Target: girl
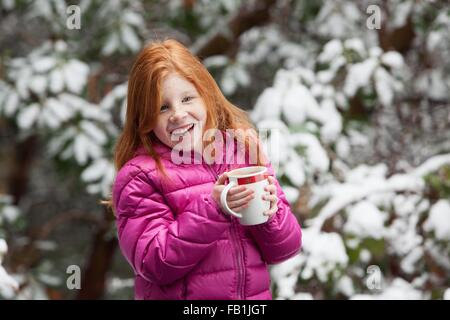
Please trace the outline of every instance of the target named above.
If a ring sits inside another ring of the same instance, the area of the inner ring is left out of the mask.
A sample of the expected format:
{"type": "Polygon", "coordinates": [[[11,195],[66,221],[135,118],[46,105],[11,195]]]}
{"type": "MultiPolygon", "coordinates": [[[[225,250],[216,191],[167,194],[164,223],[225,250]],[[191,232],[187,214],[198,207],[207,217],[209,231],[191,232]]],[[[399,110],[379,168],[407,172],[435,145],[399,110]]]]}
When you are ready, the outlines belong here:
{"type": "MultiPolygon", "coordinates": [[[[235,164],[237,150],[248,151],[255,144],[259,146],[258,140],[240,133],[220,151],[218,147],[213,151],[215,163],[178,163],[173,157],[181,150],[189,151],[192,159],[202,153],[201,149],[212,144],[201,140],[206,129],[217,128],[223,137],[230,137],[230,129],[253,129],[245,112],[228,102],[207,70],[183,45],[173,39],[151,44],[141,51],[131,70],[128,87],[126,120],[115,150],[115,163],[118,171],[113,187],[113,206],[117,219],[118,237],[121,250],[135,272],[135,299],[272,299],[268,265],[282,262],[299,252],[301,245],[301,229],[274,175],[272,167],[268,163],[269,181],[263,200],[270,201],[269,220],[263,224],[252,226],[241,226],[238,220],[222,211],[219,199],[226,182],[226,172],[235,167],[250,165],[248,161],[242,164],[235,164]],[[235,146],[238,140],[244,142],[244,149],[235,146]]],[[[252,191],[240,186],[231,189],[226,200],[230,208],[240,212],[254,196],[252,191]]],[[[259,155],[257,164],[261,164],[264,157],[259,155]]]]}

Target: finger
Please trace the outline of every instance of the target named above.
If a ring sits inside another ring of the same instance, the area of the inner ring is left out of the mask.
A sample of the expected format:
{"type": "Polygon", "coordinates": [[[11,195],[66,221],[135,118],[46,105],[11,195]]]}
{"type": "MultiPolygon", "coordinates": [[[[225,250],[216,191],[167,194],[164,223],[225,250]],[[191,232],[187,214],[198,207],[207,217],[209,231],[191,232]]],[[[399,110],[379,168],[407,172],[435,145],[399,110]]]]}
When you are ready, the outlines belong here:
{"type": "Polygon", "coordinates": [[[219,176],[218,181],[217,179],[216,184],[221,185],[225,184],[226,180],[228,177],[227,173],[226,172],[224,173],[223,174],[219,176]]]}
{"type": "Polygon", "coordinates": [[[270,192],[272,194],[276,193],[276,186],[274,185],[268,185],[263,189],[266,191],[270,192]]]}
{"type": "Polygon", "coordinates": [[[275,178],[274,177],[269,175],[268,177],[268,181],[270,185],[275,184],[275,178]]]}
{"type": "Polygon", "coordinates": [[[232,210],[236,212],[240,212],[241,211],[249,206],[249,203],[247,203],[243,205],[238,207],[233,208],[232,210]]]}
{"type": "Polygon", "coordinates": [[[229,207],[232,208],[238,207],[243,205],[247,203],[253,199],[254,197],[254,195],[249,195],[244,198],[234,201],[228,202],[229,207]]]}
{"type": "Polygon", "coordinates": [[[245,191],[237,193],[233,195],[228,195],[227,200],[229,201],[233,201],[238,200],[252,194],[254,194],[254,191],[250,189],[246,189],[245,191]]]}
{"type": "Polygon", "coordinates": [[[272,194],[264,194],[266,195],[262,195],[262,199],[268,201],[272,202],[276,202],[277,200],[277,196],[272,194]]]}
{"type": "Polygon", "coordinates": [[[238,193],[242,192],[246,190],[246,187],[244,186],[235,186],[237,187],[232,187],[228,193],[228,195],[232,196],[237,194],[238,193]]]}
{"type": "Polygon", "coordinates": [[[275,214],[278,210],[278,206],[276,204],[268,210],[263,213],[265,215],[270,217],[271,216],[275,214]]]}

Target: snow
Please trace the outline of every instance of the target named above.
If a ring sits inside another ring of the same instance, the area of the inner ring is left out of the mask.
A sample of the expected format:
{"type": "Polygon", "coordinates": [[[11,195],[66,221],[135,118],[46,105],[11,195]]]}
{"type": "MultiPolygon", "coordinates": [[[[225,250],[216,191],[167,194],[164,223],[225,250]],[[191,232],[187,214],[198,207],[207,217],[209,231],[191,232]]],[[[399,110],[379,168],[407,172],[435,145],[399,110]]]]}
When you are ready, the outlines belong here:
{"type": "Polygon", "coordinates": [[[45,106],[45,107],[49,113],[50,112],[54,116],[55,120],[59,122],[63,122],[68,120],[74,116],[74,109],[70,106],[61,102],[61,101],[54,98],[51,98],[46,101],[45,106]]]}
{"type": "Polygon", "coordinates": [[[6,254],[7,250],[7,244],[5,240],[4,239],[0,239],[0,264],[2,261],[2,259],[5,254],[6,254]]]}
{"type": "Polygon", "coordinates": [[[427,231],[433,231],[437,239],[442,240],[450,240],[450,201],[443,199],[441,199],[432,206],[428,217],[424,224],[424,229],[427,231]]]}
{"type": "Polygon", "coordinates": [[[18,289],[19,285],[18,284],[6,271],[2,266],[2,262],[3,258],[7,251],[7,245],[5,240],[0,238],[0,297],[10,298],[14,295],[14,291],[18,289]]]}
{"type": "Polygon", "coordinates": [[[321,129],[321,137],[324,143],[331,143],[335,141],[339,136],[342,130],[342,117],[336,109],[334,102],[330,99],[324,99],[321,103],[321,107],[322,111],[326,116],[324,117],[325,121],[321,129]]]}
{"type": "Polygon", "coordinates": [[[381,165],[370,167],[365,165],[361,165],[348,172],[346,182],[333,184],[328,186],[331,196],[329,200],[316,217],[307,221],[312,227],[320,229],[325,220],[326,220],[351,204],[362,200],[373,195],[399,191],[421,192],[425,185],[423,180],[413,174],[398,174],[394,175],[389,178],[385,178],[386,170],[386,165],[381,165]]]}
{"type": "Polygon", "coordinates": [[[441,44],[444,39],[442,38],[444,38],[442,33],[438,31],[432,31],[430,32],[429,32],[426,45],[428,51],[433,51],[441,44]]]}
{"type": "Polygon", "coordinates": [[[282,121],[278,120],[264,120],[257,123],[258,130],[269,133],[267,139],[263,139],[262,143],[264,151],[269,157],[274,164],[286,163],[289,158],[290,152],[290,147],[288,141],[285,137],[289,136],[289,131],[286,125],[282,121]]]}
{"type": "Polygon", "coordinates": [[[378,59],[383,54],[383,50],[379,47],[376,46],[369,49],[369,56],[372,58],[376,58],[378,59]]]}
{"type": "Polygon", "coordinates": [[[115,103],[119,100],[126,100],[127,90],[128,84],[129,83],[125,82],[114,87],[102,100],[99,105],[103,109],[109,110],[113,108],[115,103]]]}
{"type": "MultiPolygon", "coordinates": [[[[421,235],[416,232],[417,225],[419,220],[419,215],[415,214],[403,219],[397,219],[393,221],[391,225],[387,229],[386,234],[386,238],[390,245],[390,250],[394,253],[399,256],[405,256],[409,254],[417,247],[422,245],[423,239],[421,235]]],[[[407,268],[408,268],[407,264],[414,261],[408,261],[408,259],[413,259],[410,256],[405,263],[407,268]]]]}
{"type": "Polygon", "coordinates": [[[99,158],[101,159],[96,159],[92,164],[83,171],[81,177],[83,181],[87,182],[94,181],[99,179],[104,175],[106,170],[107,170],[109,165],[109,161],[103,158],[99,158]]]}
{"type": "Polygon", "coordinates": [[[326,63],[332,61],[341,55],[342,55],[343,51],[343,46],[341,41],[337,39],[334,39],[325,44],[325,45],[322,52],[318,57],[318,61],[322,63],[326,63]]]}
{"type": "Polygon", "coordinates": [[[380,211],[375,205],[367,201],[362,201],[349,208],[348,219],[344,226],[344,231],[362,238],[369,237],[367,238],[382,239],[385,233],[384,223],[387,217],[385,213],[380,211]]]}
{"type": "Polygon", "coordinates": [[[109,35],[102,49],[102,54],[107,56],[110,55],[118,49],[120,45],[120,39],[118,34],[117,33],[113,33],[109,35]]]}
{"type": "Polygon", "coordinates": [[[271,277],[276,285],[279,293],[278,296],[283,299],[287,299],[292,297],[295,293],[295,289],[299,274],[301,265],[303,260],[301,259],[299,255],[290,258],[281,263],[274,265],[270,266],[270,273],[271,277]]]}
{"type": "Polygon", "coordinates": [[[270,87],[265,89],[261,95],[257,99],[254,109],[251,114],[252,120],[256,122],[258,121],[270,119],[278,119],[281,113],[282,93],[278,90],[272,87],[270,87]]]}
{"type": "Polygon", "coordinates": [[[348,97],[354,96],[358,89],[365,86],[369,85],[369,81],[374,71],[378,64],[377,60],[373,58],[370,58],[364,61],[350,66],[347,77],[345,81],[344,87],[344,91],[348,97]]]}
{"type": "Polygon", "coordinates": [[[360,10],[353,3],[336,1],[325,1],[321,8],[313,26],[320,35],[335,38],[345,38],[351,31],[355,29],[355,25],[361,14],[360,10]]]}
{"type": "Polygon", "coordinates": [[[306,117],[305,109],[302,105],[304,102],[301,95],[301,91],[295,87],[291,87],[284,96],[282,108],[283,114],[288,124],[296,124],[303,123],[306,117]]]}
{"type": "Polygon", "coordinates": [[[447,83],[446,85],[446,78],[444,73],[440,70],[432,70],[428,75],[428,90],[427,95],[432,98],[439,100],[441,99],[443,100],[448,98],[448,93],[449,87],[447,83]]]}
{"type": "Polygon", "coordinates": [[[294,185],[298,187],[304,184],[305,180],[304,168],[305,166],[303,160],[299,156],[294,153],[291,153],[291,155],[290,159],[286,164],[284,167],[284,172],[291,182],[294,185]]]}
{"type": "Polygon", "coordinates": [[[432,157],[428,159],[422,164],[415,169],[414,170],[414,171],[410,173],[418,177],[422,177],[437,170],[441,167],[447,164],[450,164],[450,154],[445,154],[441,155],[437,155],[432,157]]]}
{"type": "Polygon", "coordinates": [[[393,68],[400,68],[404,66],[404,60],[401,54],[395,51],[389,51],[384,53],[381,57],[381,62],[386,65],[393,68]]]}
{"type": "Polygon", "coordinates": [[[223,55],[214,55],[203,60],[203,65],[207,68],[217,68],[226,66],[229,62],[229,60],[227,56],[223,55]]]}
{"type": "Polygon", "coordinates": [[[409,254],[401,261],[401,265],[400,265],[403,271],[410,274],[414,273],[417,269],[417,264],[422,258],[423,260],[424,252],[423,247],[419,246],[414,248],[413,248],[409,254]]]}
{"type": "Polygon", "coordinates": [[[307,133],[293,133],[290,137],[291,144],[293,147],[298,146],[306,146],[306,155],[305,153],[306,160],[313,170],[320,172],[327,172],[330,163],[326,152],[319,141],[314,135],[307,133]]]}
{"type": "Polygon", "coordinates": [[[2,0],[2,7],[6,10],[8,11],[14,9],[15,7],[15,1],[13,0],[2,0]]]}
{"type": "Polygon", "coordinates": [[[450,269],[450,261],[449,256],[448,249],[443,249],[443,250],[438,246],[436,244],[436,240],[432,239],[426,239],[424,244],[424,248],[429,256],[433,259],[436,264],[448,270],[450,269]]]}
{"type": "Polygon", "coordinates": [[[51,71],[49,78],[49,88],[52,93],[58,93],[62,91],[64,87],[64,80],[63,73],[59,68],[55,68],[55,69],[51,71]]]}
{"type": "Polygon", "coordinates": [[[48,144],[48,151],[51,155],[55,155],[61,152],[61,150],[67,141],[71,140],[76,134],[77,130],[73,127],[69,127],[60,135],[51,138],[48,144]]]}
{"type": "Polygon", "coordinates": [[[87,135],[99,144],[105,144],[107,141],[107,137],[104,131],[103,131],[95,124],[91,121],[86,120],[82,120],[81,122],[80,120],[80,126],[87,135]]]}
{"type": "Polygon", "coordinates": [[[37,120],[40,112],[40,108],[38,104],[34,103],[29,106],[21,110],[17,118],[17,122],[20,128],[25,129],[30,129],[37,120]]]}
{"type": "Polygon", "coordinates": [[[57,61],[54,57],[48,56],[44,57],[42,57],[37,60],[33,63],[33,70],[39,73],[46,73],[56,65],[57,61]]]}
{"type": "Polygon", "coordinates": [[[450,300],[450,288],[449,288],[445,290],[443,297],[444,300],[450,300]]]}
{"type": "Polygon", "coordinates": [[[337,141],[336,144],[336,151],[339,158],[344,159],[350,155],[351,147],[349,141],[349,139],[344,136],[340,136],[337,141]]]}
{"type": "Polygon", "coordinates": [[[34,241],[33,244],[36,248],[42,251],[53,251],[57,248],[57,244],[55,241],[47,240],[36,240],[38,241],[34,241]]]}
{"type": "Polygon", "coordinates": [[[278,297],[283,298],[287,298],[292,297],[295,293],[295,289],[298,279],[298,278],[297,274],[292,274],[281,278],[277,281],[278,293],[278,297]]]}
{"type": "MultiPolygon", "coordinates": [[[[298,102],[300,107],[303,111],[309,118],[317,120],[322,121],[324,120],[324,116],[320,109],[320,107],[317,101],[306,87],[302,85],[299,85],[295,87],[298,102]]],[[[295,112],[294,110],[290,113],[295,112]]]]}
{"type": "Polygon", "coordinates": [[[312,294],[309,293],[299,292],[295,294],[289,299],[294,300],[313,300],[313,298],[312,294]]]}
{"type": "Polygon", "coordinates": [[[45,76],[40,75],[36,75],[32,77],[29,83],[29,88],[35,93],[41,96],[44,95],[45,91],[47,87],[47,80],[45,76]]]}
{"type": "Polygon", "coordinates": [[[79,94],[87,82],[87,78],[89,73],[89,67],[84,63],[76,59],[72,59],[66,64],[62,67],[65,84],[68,90],[76,94],[79,94]]]}
{"type": "Polygon", "coordinates": [[[122,279],[117,277],[113,277],[108,281],[107,286],[107,291],[110,293],[114,293],[120,290],[127,288],[133,288],[135,282],[134,278],[122,279]]]}
{"type": "Polygon", "coordinates": [[[298,198],[300,193],[298,189],[290,186],[283,186],[283,191],[285,194],[287,200],[291,205],[295,203],[296,202],[298,198]]]}
{"type": "Polygon", "coordinates": [[[100,146],[84,133],[79,133],[74,137],[73,150],[73,154],[77,162],[81,165],[85,165],[89,158],[94,159],[99,158],[102,154],[102,150],[100,146]]]}
{"type": "Polygon", "coordinates": [[[143,27],[145,22],[144,21],[142,17],[138,14],[130,10],[125,10],[122,15],[122,18],[125,23],[136,26],[137,27],[143,27]]]}
{"type": "Polygon", "coordinates": [[[350,297],[354,294],[354,290],[353,283],[350,277],[347,276],[343,276],[337,281],[336,286],[337,291],[340,292],[345,295],[345,296],[350,297]]]}
{"type": "Polygon", "coordinates": [[[139,38],[133,28],[128,25],[122,25],[121,28],[121,39],[132,52],[136,52],[141,46],[141,42],[139,38]]]}
{"type": "Polygon", "coordinates": [[[407,23],[408,16],[410,15],[413,9],[414,5],[413,1],[408,0],[399,3],[395,6],[394,13],[392,19],[392,24],[390,27],[394,29],[402,27],[407,23]]]}
{"type": "Polygon", "coordinates": [[[301,275],[304,280],[311,278],[315,273],[321,282],[326,282],[331,272],[340,267],[345,268],[348,263],[348,258],[343,241],[340,235],[336,233],[332,233],[318,232],[310,227],[303,230],[303,251],[302,255],[304,255],[303,268],[301,275]]]}
{"type": "Polygon", "coordinates": [[[372,257],[372,256],[371,252],[367,249],[361,249],[359,256],[359,258],[362,262],[367,263],[369,262],[372,257]]]}
{"type": "Polygon", "coordinates": [[[3,111],[6,116],[11,117],[16,111],[18,109],[20,100],[19,97],[16,92],[11,91],[3,105],[3,111]]]}
{"type": "Polygon", "coordinates": [[[116,172],[114,164],[111,159],[100,158],[95,160],[94,160],[93,164],[85,169],[82,174],[83,178],[87,183],[87,192],[94,194],[100,194],[104,197],[109,197],[111,192],[111,187],[113,183],[115,176],[116,172]]]}
{"type": "Polygon", "coordinates": [[[425,298],[421,292],[413,287],[410,283],[400,278],[395,278],[392,282],[382,293],[378,294],[371,295],[365,294],[359,294],[355,295],[350,299],[355,300],[420,300],[425,298]]]}
{"type": "Polygon", "coordinates": [[[38,277],[41,282],[49,286],[58,286],[62,283],[62,279],[59,277],[53,275],[42,273],[40,273],[38,277]]]}
{"type": "Polygon", "coordinates": [[[67,46],[66,42],[62,41],[63,40],[60,40],[56,41],[54,45],[54,49],[58,52],[63,52],[67,51],[68,46],[67,46]]]}
{"type": "Polygon", "coordinates": [[[392,105],[394,99],[394,95],[393,88],[395,82],[387,71],[383,68],[377,68],[375,72],[375,87],[377,94],[378,98],[383,106],[388,107],[392,105]]]}
{"type": "Polygon", "coordinates": [[[16,221],[20,214],[20,210],[15,206],[7,205],[8,206],[3,206],[2,213],[2,215],[0,215],[0,225],[1,223],[3,218],[10,223],[16,221]]]}
{"type": "Polygon", "coordinates": [[[358,38],[353,38],[345,40],[344,45],[345,48],[348,49],[355,51],[358,55],[362,57],[366,55],[366,50],[364,44],[362,40],[358,38]]]}

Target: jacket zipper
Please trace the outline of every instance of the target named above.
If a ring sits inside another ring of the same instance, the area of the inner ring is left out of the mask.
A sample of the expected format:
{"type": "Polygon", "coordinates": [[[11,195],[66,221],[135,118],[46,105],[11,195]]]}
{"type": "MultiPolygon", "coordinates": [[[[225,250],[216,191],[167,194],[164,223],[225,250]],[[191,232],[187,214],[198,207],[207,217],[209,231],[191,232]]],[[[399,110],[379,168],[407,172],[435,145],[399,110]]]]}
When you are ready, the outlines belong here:
{"type": "MultiPolygon", "coordinates": [[[[237,222],[233,218],[232,225],[232,230],[231,234],[236,239],[233,242],[233,246],[237,254],[235,261],[238,269],[237,272],[237,289],[238,299],[240,300],[244,299],[245,272],[242,261],[243,260],[242,253],[241,240],[240,240],[237,222]]],[[[218,175],[209,164],[206,165],[217,181],[218,175]]]]}
{"type": "Polygon", "coordinates": [[[238,269],[238,274],[237,272],[238,278],[238,289],[237,291],[238,295],[238,299],[242,300],[243,298],[244,300],[244,292],[245,272],[245,268],[243,262],[241,265],[241,263],[243,259],[241,249],[242,249],[241,245],[241,241],[239,235],[238,227],[237,223],[233,221],[233,227],[232,225],[233,232],[235,236],[236,241],[232,243],[235,244],[235,249],[237,253],[236,262],[238,269]]]}

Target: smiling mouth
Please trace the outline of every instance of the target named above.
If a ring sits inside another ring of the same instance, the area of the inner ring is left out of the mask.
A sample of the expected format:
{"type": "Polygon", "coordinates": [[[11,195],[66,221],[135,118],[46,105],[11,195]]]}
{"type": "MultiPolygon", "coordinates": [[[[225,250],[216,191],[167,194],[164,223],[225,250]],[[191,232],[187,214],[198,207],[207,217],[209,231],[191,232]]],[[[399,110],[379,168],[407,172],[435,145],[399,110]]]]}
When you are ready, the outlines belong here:
{"type": "Polygon", "coordinates": [[[171,131],[170,134],[175,137],[180,137],[191,131],[194,127],[194,125],[192,122],[191,124],[181,127],[171,131]]]}

